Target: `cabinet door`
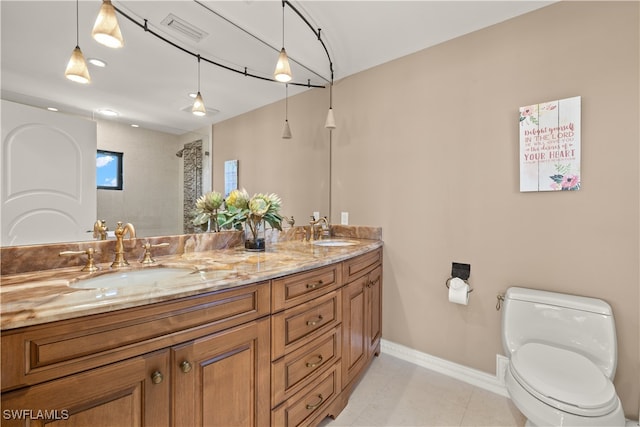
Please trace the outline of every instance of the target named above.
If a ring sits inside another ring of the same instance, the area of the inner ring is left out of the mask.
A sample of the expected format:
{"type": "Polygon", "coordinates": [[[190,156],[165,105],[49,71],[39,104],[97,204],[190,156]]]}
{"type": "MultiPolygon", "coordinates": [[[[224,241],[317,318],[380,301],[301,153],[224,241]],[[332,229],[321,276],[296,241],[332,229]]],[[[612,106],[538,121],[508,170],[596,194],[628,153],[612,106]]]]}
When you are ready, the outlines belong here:
{"type": "Polygon", "coordinates": [[[343,388],[355,378],[366,362],[368,353],[369,345],[367,337],[367,317],[366,319],[367,305],[366,286],[368,283],[368,276],[366,275],[356,279],[343,288],[343,339],[342,382],[343,388]]]}
{"type": "Polygon", "coordinates": [[[2,426],[42,426],[49,424],[84,427],[169,426],[169,381],[164,377],[169,366],[169,351],[165,350],[106,366],[38,385],[2,394],[2,426]]]}
{"type": "Polygon", "coordinates": [[[382,292],[382,267],[379,266],[369,274],[367,286],[367,324],[368,354],[370,355],[380,350],[378,349],[381,336],[382,292]]]}
{"type": "Polygon", "coordinates": [[[193,427],[198,426],[259,426],[268,425],[270,417],[270,322],[266,318],[201,338],[173,348],[171,360],[173,367],[173,425],[193,427]]]}

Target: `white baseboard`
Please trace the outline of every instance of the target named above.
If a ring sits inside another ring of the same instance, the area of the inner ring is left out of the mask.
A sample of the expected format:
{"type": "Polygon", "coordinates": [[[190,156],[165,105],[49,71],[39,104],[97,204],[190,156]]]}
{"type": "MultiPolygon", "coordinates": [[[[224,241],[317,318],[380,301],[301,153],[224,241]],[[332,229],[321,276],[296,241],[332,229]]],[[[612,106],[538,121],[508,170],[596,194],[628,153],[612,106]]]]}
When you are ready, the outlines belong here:
{"type": "Polygon", "coordinates": [[[509,396],[501,374],[499,378],[493,375],[462,365],[418,351],[405,346],[382,339],[381,342],[381,352],[404,360],[425,368],[435,371],[462,381],[505,397],[509,396]]]}

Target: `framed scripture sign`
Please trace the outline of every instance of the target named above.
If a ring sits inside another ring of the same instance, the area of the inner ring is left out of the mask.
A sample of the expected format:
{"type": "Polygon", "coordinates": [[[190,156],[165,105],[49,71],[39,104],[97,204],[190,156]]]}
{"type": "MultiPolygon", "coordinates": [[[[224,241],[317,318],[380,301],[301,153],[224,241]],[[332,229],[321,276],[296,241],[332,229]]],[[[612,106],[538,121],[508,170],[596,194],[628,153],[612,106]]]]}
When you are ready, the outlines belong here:
{"type": "Polygon", "coordinates": [[[519,116],[520,136],[520,192],[543,191],[572,191],[579,190],[581,186],[580,166],[581,142],[580,126],[581,122],[581,96],[521,107],[519,116]]]}

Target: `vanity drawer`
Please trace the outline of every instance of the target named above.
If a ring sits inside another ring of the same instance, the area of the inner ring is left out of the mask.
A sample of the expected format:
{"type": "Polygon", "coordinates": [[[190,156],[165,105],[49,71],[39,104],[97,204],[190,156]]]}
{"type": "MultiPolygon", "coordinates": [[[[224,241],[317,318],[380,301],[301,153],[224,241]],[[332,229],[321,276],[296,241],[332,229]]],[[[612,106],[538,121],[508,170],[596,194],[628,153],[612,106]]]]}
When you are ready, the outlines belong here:
{"type": "Polygon", "coordinates": [[[275,312],[289,308],[312,299],[327,292],[334,290],[341,286],[341,273],[340,264],[337,264],[273,280],[272,285],[272,311],[275,312]]]}
{"type": "Polygon", "coordinates": [[[311,340],[340,323],[342,314],[341,309],[342,303],[340,289],[318,297],[312,301],[301,304],[295,307],[272,315],[272,360],[276,360],[284,355],[301,347],[311,340]]]}
{"type": "Polygon", "coordinates": [[[335,364],[315,382],[310,384],[293,397],[282,404],[272,411],[272,426],[287,427],[306,425],[316,417],[326,410],[339,393],[341,381],[340,375],[340,364],[335,364]]]}
{"type": "Polygon", "coordinates": [[[205,294],[164,303],[159,303],[107,313],[5,331],[1,336],[2,391],[22,386],[30,385],[139,355],[250,321],[269,314],[270,285],[267,281],[258,284],[205,294]]]}
{"type": "Polygon", "coordinates": [[[341,326],[339,325],[299,349],[288,354],[272,363],[272,406],[274,407],[296,393],[313,378],[333,364],[341,357],[341,326]]]}
{"type": "Polygon", "coordinates": [[[382,249],[379,248],[371,252],[359,256],[343,262],[343,279],[344,283],[348,283],[354,279],[367,273],[374,269],[378,265],[382,263],[382,249]]]}

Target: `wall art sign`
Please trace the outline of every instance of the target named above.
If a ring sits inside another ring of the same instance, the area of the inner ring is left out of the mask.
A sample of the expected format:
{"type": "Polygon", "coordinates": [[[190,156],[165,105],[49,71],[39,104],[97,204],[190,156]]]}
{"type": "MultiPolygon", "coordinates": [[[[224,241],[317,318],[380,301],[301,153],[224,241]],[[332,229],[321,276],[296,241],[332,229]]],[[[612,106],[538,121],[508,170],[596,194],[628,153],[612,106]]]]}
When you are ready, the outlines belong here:
{"type": "Polygon", "coordinates": [[[581,186],[580,168],[581,140],[580,126],[581,122],[581,98],[580,96],[521,107],[519,116],[520,136],[520,192],[543,191],[570,191],[579,190],[581,186]]]}

